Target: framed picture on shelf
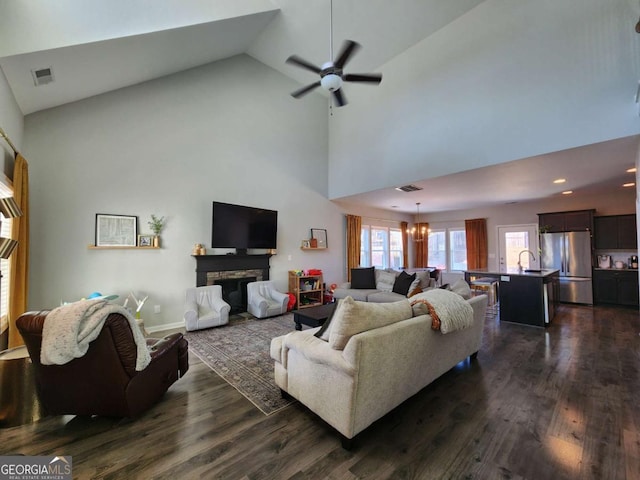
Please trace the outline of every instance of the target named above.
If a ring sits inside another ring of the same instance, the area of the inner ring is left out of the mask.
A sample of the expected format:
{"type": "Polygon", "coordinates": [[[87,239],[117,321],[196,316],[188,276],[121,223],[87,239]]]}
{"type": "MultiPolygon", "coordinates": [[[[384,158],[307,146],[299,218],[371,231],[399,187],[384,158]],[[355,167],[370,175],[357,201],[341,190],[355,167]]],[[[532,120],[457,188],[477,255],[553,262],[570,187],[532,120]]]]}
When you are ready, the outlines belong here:
{"type": "Polygon", "coordinates": [[[138,246],[141,247],[151,247],[153,243],[153,236],[151,235],[138,235],[138,246]]]}
{"type": "Polygon", "coordinates": [[[137,246],[137,216],[102,214],[96,214],[95,231],[95,246],[132,247],[137,246]]]}
{"type": "Polygon", "coordinates": [[[311,228],[311,238],[317,240],[317,248],[328,248],[327,235],[327,229],[321,229],[311,228]]]}
{"type": "Polygon", "coordinates": [[[309,240],[302,240],[301,248],[310,248],[310,244],[309,240]]]}

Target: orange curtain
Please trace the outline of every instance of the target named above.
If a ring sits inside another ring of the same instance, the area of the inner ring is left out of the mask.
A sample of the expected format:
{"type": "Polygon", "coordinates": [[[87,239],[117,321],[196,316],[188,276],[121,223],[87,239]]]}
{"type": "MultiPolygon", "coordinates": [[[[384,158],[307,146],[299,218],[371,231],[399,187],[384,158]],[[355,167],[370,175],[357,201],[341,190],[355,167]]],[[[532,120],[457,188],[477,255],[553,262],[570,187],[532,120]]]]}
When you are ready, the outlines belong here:
{"type": "Polygon", "coordinates": [[[18,245],[10,258],[11,263],[9,285],[9,309],[8,313],[9,325],[9,334],[8,345],[10,349],[25,344],[16,327],[15,322],[19,316],[27,310],[29,259],[29,181],[27,160],[18,153],[15,160],[13,180],[14,199],[22,211],[23,215],[12,219],[12,238],[18,241],[18,245]]]}
{"type": "Polygon", "coordinates": [[[403,266],[405,269],[409,267],[408,262],[408,236],[407,232],[408,226],[408,222],[402,221],[404,222],[400,222],[400,226],[402,238],[403,258],[403,266]]]}
{"type": "Polygon", "coordinates": [[[467,269],[483,269],[487,268],[488,262],[488,245],[487,234],[486,219],[475,219],[465,220],[466,245],[467,253],[467,269]]]}
{"type": "Polygon", "coordinates": [[[361,239],[361,233],[362,219],[360,216],[352,215],[346,215],[347,227],[347,280],[350,281],[351,269],[360,266],[361,239]]]}
{"type": "Polygon", "coordinates": [[[428,236],[429,224],[426,222],[415,224],[416,230],[416,235],[422,235],[422,239],[415,241],[415,261],[414,268],[423,268],[427,267],[428,261],[428,236]],[[418,233],[424,231],[424,234],[418,233]]]}

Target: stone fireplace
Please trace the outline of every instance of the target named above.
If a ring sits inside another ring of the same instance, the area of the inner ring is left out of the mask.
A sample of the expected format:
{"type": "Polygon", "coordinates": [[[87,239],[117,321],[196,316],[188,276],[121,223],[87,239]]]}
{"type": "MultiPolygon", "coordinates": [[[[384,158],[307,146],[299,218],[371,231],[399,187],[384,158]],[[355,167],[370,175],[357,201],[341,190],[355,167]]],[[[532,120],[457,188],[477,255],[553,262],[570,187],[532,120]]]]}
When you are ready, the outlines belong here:
{"type": "Polygon", "coordinates": [[[222,286],[223,298],[231,307],[232,314],[246,311],[247,302],[246,285],[251,282],[269,280],[269,259],[271,255],[265,255],[209,255],[193,256],[196,260],[196,286],[214,285],[218,284],[222,286]]]}

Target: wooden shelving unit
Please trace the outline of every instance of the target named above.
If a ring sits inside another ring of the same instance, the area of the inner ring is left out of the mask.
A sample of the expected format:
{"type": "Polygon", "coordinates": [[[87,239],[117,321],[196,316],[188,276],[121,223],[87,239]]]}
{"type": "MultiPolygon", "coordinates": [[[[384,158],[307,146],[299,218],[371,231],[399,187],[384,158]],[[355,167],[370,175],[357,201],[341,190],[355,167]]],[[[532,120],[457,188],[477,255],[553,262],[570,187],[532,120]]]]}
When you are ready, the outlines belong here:
{"type": "Polygon", "coordinates": [[[301,250],[310,251],[321,250],[325,250],[328,248],[326,247],[301,247],[300,246],[301,250]]]}
{"type": "Polygon", "coordinates": [[[299,309],[322,305],[323,303],[323,275],[298,275],[293,271],[289,271],[289,292],[293,293],[296,299],[296,308],[299,309]]]}

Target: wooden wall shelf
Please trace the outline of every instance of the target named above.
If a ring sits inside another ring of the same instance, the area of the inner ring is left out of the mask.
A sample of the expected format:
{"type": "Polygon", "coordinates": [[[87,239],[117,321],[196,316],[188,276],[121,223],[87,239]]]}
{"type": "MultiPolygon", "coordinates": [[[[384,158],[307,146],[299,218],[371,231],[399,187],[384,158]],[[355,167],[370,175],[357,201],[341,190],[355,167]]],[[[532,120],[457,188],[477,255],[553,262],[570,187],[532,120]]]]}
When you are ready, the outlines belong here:
{"type": "Polygon", "coordinates": [[[101,246],[89,245],[87,248],[97,250],[122,250],[126,249],[143,250],[147,250],[160,249],[161,247],[148,246],[143,247],[135,246],[101,246]]]}
{"type": "Polygon", "coordinates": [[[319,250],[325,250],[328,248],[326,247],[300,247],[301,249],[306,251],[308,250],[312,251],[319,250]]]}

